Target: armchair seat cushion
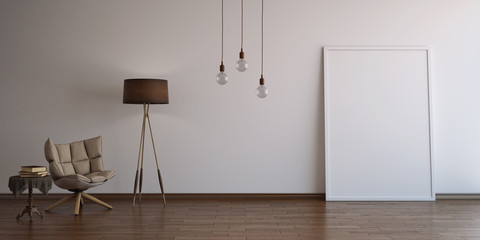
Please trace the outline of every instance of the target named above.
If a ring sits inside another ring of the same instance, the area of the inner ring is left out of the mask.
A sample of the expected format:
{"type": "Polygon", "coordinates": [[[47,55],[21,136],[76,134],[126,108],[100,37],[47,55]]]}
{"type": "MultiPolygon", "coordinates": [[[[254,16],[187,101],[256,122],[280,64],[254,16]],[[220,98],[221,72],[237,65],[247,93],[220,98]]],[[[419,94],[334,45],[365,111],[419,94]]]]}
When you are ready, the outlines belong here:
{"type": "Polygon", "coordinates": [[[92,182],[91,179],[85,176],[78,174],[74,174],[70,175],[64,176],[64,178],[70,180],[83,182],[87,183],[91,183],[92,182]]]}
{"type": "Polygon", "coordinates": [[[106,181],[114,177],[115,173],[114,171],[110,170],[105,170],[105,171],[89,173],[84,176],[89,179],[92,183],[97,183],[106,181]]]}

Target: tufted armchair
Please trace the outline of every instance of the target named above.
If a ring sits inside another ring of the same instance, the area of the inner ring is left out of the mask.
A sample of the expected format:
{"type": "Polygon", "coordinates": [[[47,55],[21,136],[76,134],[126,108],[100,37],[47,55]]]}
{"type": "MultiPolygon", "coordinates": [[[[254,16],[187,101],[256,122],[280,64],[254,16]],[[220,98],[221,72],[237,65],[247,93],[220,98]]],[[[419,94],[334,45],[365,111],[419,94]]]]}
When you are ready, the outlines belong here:
{"type": "Polygon", "coordinates": [[[103,184],[115,176],[115,172],[111,170],[104,170],[102,155],[102,136],[66,144],[54,144],[50,138],[46,141],[44,150],[46,159],[49,163],[50,174],[56,186],[73,192],[73,194],[60,200],[48,207],[45,211],[48,211],[58,206],[72,198],[76,199],[74,214],[78,216],[80,207],[83,203],[83,197],[107,208],[112,209],[112,206],[84,192],[87,189],[103,184]]]}

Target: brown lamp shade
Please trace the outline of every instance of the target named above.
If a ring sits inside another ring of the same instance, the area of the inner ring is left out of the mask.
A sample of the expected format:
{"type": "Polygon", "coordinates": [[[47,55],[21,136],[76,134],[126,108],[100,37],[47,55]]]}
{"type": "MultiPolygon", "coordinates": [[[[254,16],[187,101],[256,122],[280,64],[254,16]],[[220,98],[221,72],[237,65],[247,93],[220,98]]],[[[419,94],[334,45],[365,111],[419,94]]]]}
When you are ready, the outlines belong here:
{"type": "Polygon", "coordinates": [[[128,104],[169,104],[168,89],[168,81],[161,79],[124,79],[123,99],[123,103],[128,104]]]}

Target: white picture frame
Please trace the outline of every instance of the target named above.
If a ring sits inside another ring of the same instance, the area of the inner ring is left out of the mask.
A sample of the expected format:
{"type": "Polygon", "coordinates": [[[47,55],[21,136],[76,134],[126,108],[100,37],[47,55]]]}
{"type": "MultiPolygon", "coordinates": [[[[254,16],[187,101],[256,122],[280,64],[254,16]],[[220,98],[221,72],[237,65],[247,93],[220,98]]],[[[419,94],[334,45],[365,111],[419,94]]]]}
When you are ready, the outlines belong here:
{"type": "Polygon", "coordinates": [[[326,192],[326,201],[435,201],[433,161],[432,110],[431,92],[430,49],[425,46],[326,46],[323,53],[324,62],[325,146],[326,192]]]}

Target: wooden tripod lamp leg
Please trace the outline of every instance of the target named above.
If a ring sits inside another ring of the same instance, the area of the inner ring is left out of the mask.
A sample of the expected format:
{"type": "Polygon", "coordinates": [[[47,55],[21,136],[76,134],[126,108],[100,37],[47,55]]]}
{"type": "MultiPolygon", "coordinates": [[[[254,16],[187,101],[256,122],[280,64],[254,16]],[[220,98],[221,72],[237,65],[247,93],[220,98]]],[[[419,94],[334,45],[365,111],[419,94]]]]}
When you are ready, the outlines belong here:
{"type": "Polygon", "coordinates": [[[135,207],[135,202],[137,193],[137,189],[139,181],[140,179],[139,196],[139,200],[141,200],[141,194],[143,178],[143,157],[144,147],[145,127],[146,118],[145,113],[146,109],[144,103],[144,111],[142,124],[141,137],[140,142],[138,159],[134,185],[134,190],[133,205],[131,206],[135,207]]]}
{"type": "Polygon", "coordinates": [[[162,196],[164,204],[165,205],[166,205],[166,201],[165,197],[163,184],[160,172],[160,169],[157,168],[158,177],[160,185],[162,196]]]}
{"type": "Polygon", "coordinates": [[[136,191],[137,191],[138,178],[139,174],[138,165],[137,168],[135,177],[134,186],[134,191],[133,202],[132,206],[135,207],[136,193],[137,195],[136,191]]]}
{"type": "Polygon", "coordinates": [[[146,104],[143,104],[144,112],[144,114],[142,126],[142,135],[141,154],[140,172],[139,189],[139,202],[141,202],[141,198],[143,182],[143,172],[144,154],[144,150],[145,136],[146,118],[148,114],[148,109],[146,104]]]}
{"type": "Polygon", "coordinates": [[[151,124],[148,112],[148,107],[146,117],[147,118],[150,132],[152,144],[154,152],[155,159],[157,168],[157,172],[160,186],[162,194],[163,201],[166,206],[166,203],[163,184],[163,183],[160,172],[156,150],[153,135],[151,124]]]}

